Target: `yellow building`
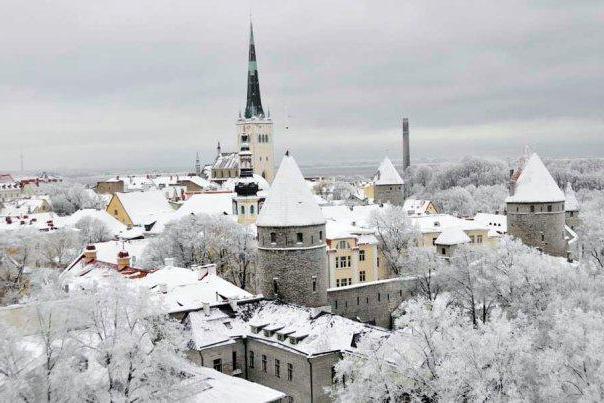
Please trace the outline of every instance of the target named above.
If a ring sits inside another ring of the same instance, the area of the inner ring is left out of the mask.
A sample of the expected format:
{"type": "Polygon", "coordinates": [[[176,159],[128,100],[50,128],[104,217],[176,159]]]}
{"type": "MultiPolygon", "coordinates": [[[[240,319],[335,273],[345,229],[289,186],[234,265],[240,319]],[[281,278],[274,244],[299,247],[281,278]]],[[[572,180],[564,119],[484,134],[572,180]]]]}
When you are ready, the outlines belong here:
{"type": "Polygon", "coordinates": [[[338,287],[384,279],[391,277],[389,271],[384,265],[384,261],[378,248],[378,242],[374,235],[369,234],[359,235],[350,234],[345,236],[339,236],[330,239],[328,231],[327,246],[329,288],[338,287]]]}
{"type": "Polygon", "coordinates": [[[159,219],[169,214],[174,212],[174,210],[165,196],[163,191],[147,191],[143,192],[115,193],[112,197],[106,209],[107,213],[129,227],[136,226],[147,226],[153,224],[159,219]]]}

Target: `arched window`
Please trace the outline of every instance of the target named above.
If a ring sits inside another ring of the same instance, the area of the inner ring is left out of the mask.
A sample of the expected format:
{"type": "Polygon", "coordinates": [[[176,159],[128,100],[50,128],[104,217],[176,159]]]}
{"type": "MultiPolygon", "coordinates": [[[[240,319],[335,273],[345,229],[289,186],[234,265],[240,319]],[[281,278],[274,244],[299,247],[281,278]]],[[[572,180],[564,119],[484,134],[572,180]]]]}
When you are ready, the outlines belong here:
{"type": "Polygon", "coordinates": [[[246,214],[245,213],[245,206],[242,205],[240,209],[242,215],[246,214]]]}
{"type": "Polygon", "coordinates": [[[255,210],[254,205],[251,205],[250,208],[250,214],[253,215],[255,214],[255,210]]]}

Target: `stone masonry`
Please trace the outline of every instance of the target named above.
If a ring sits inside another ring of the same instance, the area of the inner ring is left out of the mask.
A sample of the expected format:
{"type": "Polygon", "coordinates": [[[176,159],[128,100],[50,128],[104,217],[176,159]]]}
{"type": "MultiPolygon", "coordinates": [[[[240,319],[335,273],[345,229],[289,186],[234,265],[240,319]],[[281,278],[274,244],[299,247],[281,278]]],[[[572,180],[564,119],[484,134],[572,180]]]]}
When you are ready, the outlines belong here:
{"type": "Polygon", "coordinates": [[[258,260],[257,269],[258,289],[266,298],[277,298],[295,304],[312,307],[327,306],[327,289],[325,228],[324,224],[299,227],[258,227],[258,260]],[[301,233],[302,243],[298,241],[301,233]]]}
{"type": "Polygon", "coordinates": [[[567,248],[567,244],[564,231],[565,225],[565,219],[564,202],[551,202],[547,203],[507,203],[508,234],[519,238],[527,245],[538,248],[544,252],[556,256],[566,256],[567,248]]]}

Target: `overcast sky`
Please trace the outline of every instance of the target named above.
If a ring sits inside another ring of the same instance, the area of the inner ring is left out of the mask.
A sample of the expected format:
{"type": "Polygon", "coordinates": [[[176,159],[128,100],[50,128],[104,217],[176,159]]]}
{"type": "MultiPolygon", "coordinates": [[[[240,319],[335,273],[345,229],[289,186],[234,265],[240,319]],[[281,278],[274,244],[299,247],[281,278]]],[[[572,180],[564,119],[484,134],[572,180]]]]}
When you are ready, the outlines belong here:
{"type": "Polygon", "coordinates": [[[517,155],[526,143],[546,157],[604,156],[604,1],[593,1],[483,1],[402,0],[388,1],[295,1],[106,0],[100,1],[64,0],[43,1],[0,0],[0,169],[15,170],[19,168],[19,151],[23,149],[26,169],[167,167],[192,165],[197,150],[207,162],[212,159],[219,139],[227,150],[235,147],[235,117],[245,103],[249,16],[252,9],[263,106],[273,115],[277,155],[289,148],[303,164],[331,161],[378,160],[385,154],[401,159],[400,114],[410,118],[412,160],[455,159],[465,155],[506,156],[517,155]]]}

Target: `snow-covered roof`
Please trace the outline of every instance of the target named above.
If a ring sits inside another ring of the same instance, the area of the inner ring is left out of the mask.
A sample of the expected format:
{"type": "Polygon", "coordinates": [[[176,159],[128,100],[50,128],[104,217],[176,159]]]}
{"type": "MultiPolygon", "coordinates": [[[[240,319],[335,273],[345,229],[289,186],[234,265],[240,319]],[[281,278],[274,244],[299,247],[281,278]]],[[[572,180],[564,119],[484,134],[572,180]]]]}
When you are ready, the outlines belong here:
{"type": "MultiPolygon", "coordinates": [[[[239,165],[239,154],[236,152],[230,152],[228,153],[221,153],[216,159],[212,166],[212,169],[238,169],[239,165]]],[[[223,179],[221,178],[212,178],[215,179],[223,179]]]]}
{"type": "Polygon", "coordinates": [[[58,226],[74,227],[77,222],[83,218],[88,217],[100,220],[102,222],[108,227],[112,235],[116,236],[125,231],[126,231],[127,227],[104,210],[86,209],[75,211],[71,216],[57,217],[55,220],[58,226]]]}
{"type": "Polygon", "coordinates": [[[180,218],[186,215],[195,214],[193,215],[206,214],[210,215],[221,214],[228,215],[232,214],[232,200],[236,195],[236,193],[230,192],[211,192],[207,193],[201,193],[195,194],[185,201],[179,209],[174,213],[174,218],[180,218]]]}
{"type": "Polygon", "coordinates": [[[144,250],[149,243],[149,239],[135,239],[137,240],[123,241],[112,241],[97,243],[95,245],[97,253],[97,261],[108,262],[106,263],[117,264],[117,256],[120,251],[127,251],[131,259],[130,266],[141,268],[141,262],[144,254],[144,250]]]}
{"type": "Polygon", "coordinates": [[[448,227],[443,230],[436,240],[434,244],[441,245],[455,245],[467,243],[470,243],[471,241],[470,237],[459,227],[448,227]]]}
{"type": "Polygon", "coordinates": [[[477,213],[473,220],[482,225],[489,228],[489,230],[493,230],[500,234],[504,234],[507,233],[507,216],[499,214],[477,213]]]}
{"type": "Polygon", "coordinates": [[[380,165],[376,174],[374,177],[374,185],[401,185],[405,183],[388,157],[385,157],[380,165]]]}
{"type": "Polygon", "coordinates": [[[515,184],[513,195],[506,198],[506,203],[557,202],[565,201],[565,196],[556,183],[538,155],[533,153],[524,166],[515,184]]]}
{"type": "Polygon", "coordinates": [[[324,224],[325,220],[319,207],[312,193],[306,184],[302,174],[293,156],[286,154],[283,158],[268,195],[263,207],[259,214],[256,222],[257,226],[287,227],[288,226],[302,226],[324,224]]]}
{"type": "Polygon", "coordinates": [[[406,199],[403,205],[403,210],[409,215],[423,215],[427,214],[427,210],[431,202],[430,200],[406,199]]]}
{"type": "Polygon", "coordinates": [[[473,220],[463,219],[447,214],[436,214],[432,215],[410,217],[411,223],[422,233],[440,233],[445,229],[451,227],[458,227],[465,231],[474,230],[488,230],[488,228],[480,222],[473,220]]]}
{"type": "Polygon", "coordinates": [[[114,197],[117,197],[120,201],[134,225],[140,225],[149,224],[156,221],[162,214],[169,213],[174,211],[169,202],[166,198],[163,191],[156,191],[135,192],[123,193],[116,192],[114,197]]]}
{"type": "MultiPolygon", "coordinates": [[[[266,191],[270,189],[270,185],[267,180],[260,175],[254,173],[251,180],[246,178],[245,181],[248,182],[253,182],[257,183],[260,191],[266,191]]],[[[235,187],[237,183],[242,181],[242,178],[229,178],[223,183],[221,188],[225,190],[234,191],[235,187]]]]}
{"type": "Polygon", "coordinates": [[[574,191],[570,182],[567,182],[564,193],[565,195],[565,210],[568,211],[579,211],[579,204],[574,191]]]}
{"type": "Polygon", "coordinates": [[[189,181],[205,189],[210,188],[212,188],[216,186],[204,178],[196,175],[194,176],[188,176],[180,178],[181,181],[189,181]]]}
{"type": "Polygon", "coordinates": [[[390,332],[336,315],[319,311],[315,308],[291,305],[275,301],[259,301],[239,304],[237,312],[223,310],[219,307],[213,307],[208,317],[204,311],[190,312],[189,319],[192,339],[196,347],[200,349],[215,343],[230,342],[233,338],[244,337],[251,337],[284,347],[308,355],[313,355],[335,351],[354,351],[353,340],[355,336],[362,335],[379,338],[387,336],[390,332]],[[262,325],[278,329],[277,333],[288,334],[288,340],[279,340],[276,335],[266,336],[264,332],[252,333],[251,325],[262,325]],[[306,336],[294,344],[289,338],[293,336],[306,336]]]}
{"type": "Polygon", "coordinates": [[[237,403],[241,402],[252,403],[266,403],[279,401],[287,396],[284,393],[260,384],[248,381],[239,377],[231,376],[207,367],[196,367],[197,376],[183,381],[183,387],[174,389],[169,396],[169,400],[187,403],[217,402],[224,403],[237,403]]]}
{"type": "Polygon", "coordinates": [[[46,204],[50,205],[48,196],[38,196],[30,198],[19,199],[9,202],[4,202],[4,208],[0,209],[0,217],[5,216],[10,216],[25,215],[29,214],[34,213],[36,209],[40,209],[42,207],[46,204]]]}

